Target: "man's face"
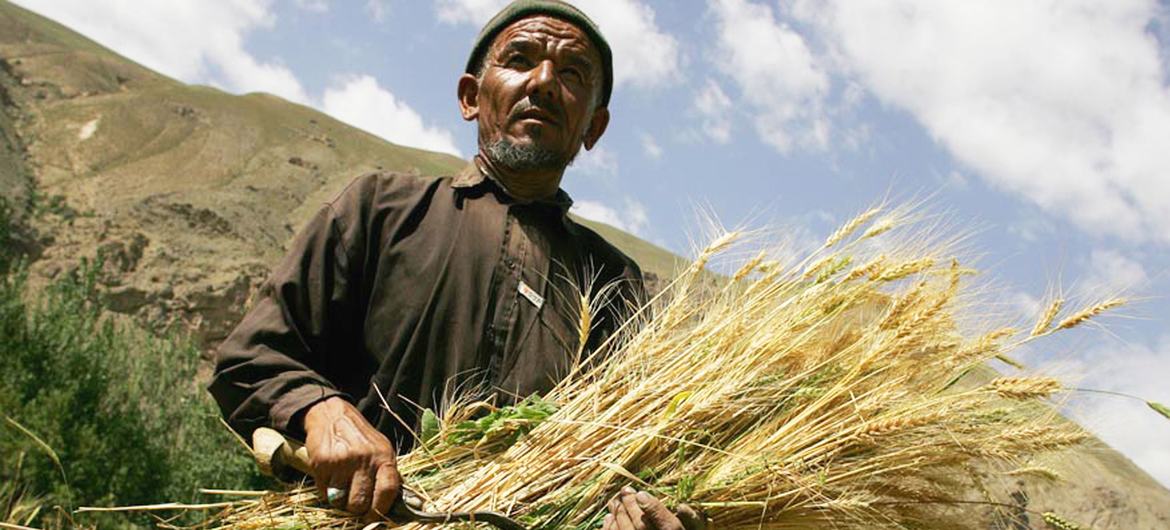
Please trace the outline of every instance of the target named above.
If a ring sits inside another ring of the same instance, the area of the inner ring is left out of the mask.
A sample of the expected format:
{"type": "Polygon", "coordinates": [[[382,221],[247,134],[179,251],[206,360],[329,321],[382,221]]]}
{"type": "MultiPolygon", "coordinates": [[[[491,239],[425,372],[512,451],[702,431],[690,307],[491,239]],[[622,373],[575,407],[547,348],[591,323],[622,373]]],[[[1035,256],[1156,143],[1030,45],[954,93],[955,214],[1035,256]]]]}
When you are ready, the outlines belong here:
{"type": "Polygon", "coordinates": [[[518,170],[559,170],[567,166],[583,143],[590,148],[604,130],[608,117],[607,110],[595,108],[603,74],[600,55],[585,33],[570,23],[548,16],[532,16],[515,22],[500,32],[487,52],[471,116],[468,103],[461,93],[465,117],[477,119],[479,124],[479,142],[498,162],[518,170]]]}

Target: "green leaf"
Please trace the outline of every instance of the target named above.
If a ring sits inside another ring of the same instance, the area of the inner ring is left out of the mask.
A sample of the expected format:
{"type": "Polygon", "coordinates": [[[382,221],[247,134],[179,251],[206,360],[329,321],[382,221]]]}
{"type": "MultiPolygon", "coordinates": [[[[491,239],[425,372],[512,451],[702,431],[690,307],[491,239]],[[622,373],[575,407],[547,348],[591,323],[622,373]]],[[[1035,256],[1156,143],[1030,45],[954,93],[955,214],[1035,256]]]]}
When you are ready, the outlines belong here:
{"type": "Polygon", "coordinates": [[[1014,368],[1022,370],[1026,368],[1023,364],[1010,357],[1005,354],[998,354],[994,357],[998,360],[1014,368]]]}
{"type": "Polygon", "coordinates": [[[422,444],[427,445],[439,434],[441,427],[440,422],[436,414],[431,409],[425,409],[422,414],[420,421],[420,431],[419,436],[422,444]]]}
{"type": "Polygon", "coordinates": [[[1151,401],[1147,401],[1147,405],[1167,419],[1170,419],[1170,408],[1163,404],[1151,401]]]}
{"type": "Polygon", "coordinates": [[[685,390],[675,395],[671,400],[662,416],[662,420],[668,420],[674,417],[678,407],[690,397],[693,395],[693,391],[685,390]]]}
{"type": "Polygon", "coordinates": [[[32,440],[39,448],[49,456],[60,472],[63,479],[67,481],[65,471],[57,454],[52,447],[30,430],[7,415],[3,415],[5,421],[10,425],[32,440]]]}

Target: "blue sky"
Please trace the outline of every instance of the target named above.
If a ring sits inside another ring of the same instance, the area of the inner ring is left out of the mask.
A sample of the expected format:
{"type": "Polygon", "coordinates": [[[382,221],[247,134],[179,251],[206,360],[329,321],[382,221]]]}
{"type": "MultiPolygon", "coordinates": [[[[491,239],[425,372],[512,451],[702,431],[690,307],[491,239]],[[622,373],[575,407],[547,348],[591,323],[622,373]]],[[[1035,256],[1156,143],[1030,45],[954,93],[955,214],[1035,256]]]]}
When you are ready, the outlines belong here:
{"type": "MultiPolygon", "coordinates": [[[[947,212],[954,227],[974,232],[972,243],[1003,312],[1029,324],[1053,288],[1082,303],[1121,291],[1142,299],[1099,327],[1068,334],[1020,356],[1028,363],[1094,388],[1122,390],[1170,404],[1170,274],[1170,6],[1151,0],[986,1],[890,0],[872,2],[729,0],[584,0],[578,3],[600,24],[614,48],[617,83],[611,107],[613,119],[597,150],[581,156],[564,181],[579,214],[608,222],[682,254],[688,254],[697,206],[706,206],[726,224],[778,227],[798,242],[815,242],[849,217],[886,196],[896,200],[928,196],[932,210],[947,212]]],[[[314,107],[400,144],[470,155],[475,151],[474,126],[459,119],[454,88],[477,30],[503,2],[499,0],[239,1],[21,0],[20,4],[45,14],[166,75],[235,92],[267,91],[314,107]]],[[[1136,401],[1085,396],[1070,403],[1071,413],[1162,481],[1170,485],[1170,425],[1136,401]]]]}

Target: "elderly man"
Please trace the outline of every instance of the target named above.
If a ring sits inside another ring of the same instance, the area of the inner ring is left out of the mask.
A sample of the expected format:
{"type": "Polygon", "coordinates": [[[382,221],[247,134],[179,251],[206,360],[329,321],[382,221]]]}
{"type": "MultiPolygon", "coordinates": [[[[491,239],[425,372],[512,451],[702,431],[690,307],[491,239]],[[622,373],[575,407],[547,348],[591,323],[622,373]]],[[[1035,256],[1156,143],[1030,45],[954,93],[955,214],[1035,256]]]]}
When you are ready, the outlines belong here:
{"type": "MultiPolygon", "coordinates": [[[[446,388],[481,388],[504,401],[548,390],[565,372],[576,345],[574,288],[589,281],[618,282],[626,300],[642,296],[641,274],[635,263],[596,234],[566,217],[571,201],[559,187],[563,172],[582,146],[592,149],[610,121],[607,107],[613,82],[610,48],[596,27],[584,14],[564,2],[520,0],[509,5],[483,28],[457,87],[463,119],[478,121],[478,153],[470,166],[454,177],[432,178],[380,173],[359,177],[312,219],[265,285],[256,303],[217,352],[216,374],[210,388],[233,428],[246,435],[259,426],[271,426],[307,441],[318,488],[349,492],[339,501],[352,513],[373,516],[386,512],[398,494],[401,480],[396,469],[396,451],[408,451],[420,408],[437,408],[446,388]]],[[[682,528],[680,521],[653,497],[628,490],[611,501],[606,529],[682,528]]],[[[620,319],[615,302],[607,308],[585,347],[596,347],[620,319]]]]}

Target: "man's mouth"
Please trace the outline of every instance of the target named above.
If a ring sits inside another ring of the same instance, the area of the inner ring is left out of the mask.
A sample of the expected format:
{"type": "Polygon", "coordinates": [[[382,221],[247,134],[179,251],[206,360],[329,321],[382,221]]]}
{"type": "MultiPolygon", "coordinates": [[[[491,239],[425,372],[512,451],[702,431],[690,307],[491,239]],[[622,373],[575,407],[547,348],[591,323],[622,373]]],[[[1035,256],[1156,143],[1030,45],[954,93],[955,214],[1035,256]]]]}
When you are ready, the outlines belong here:
{"type": "Polygon", "coordinates": [[[514,113],[514,120],[518,121],[527,120],[536,120],[556,125],[557,121],[552,114],[537,107],[533,106],[528,106],[520,111],[514,113]]]}

